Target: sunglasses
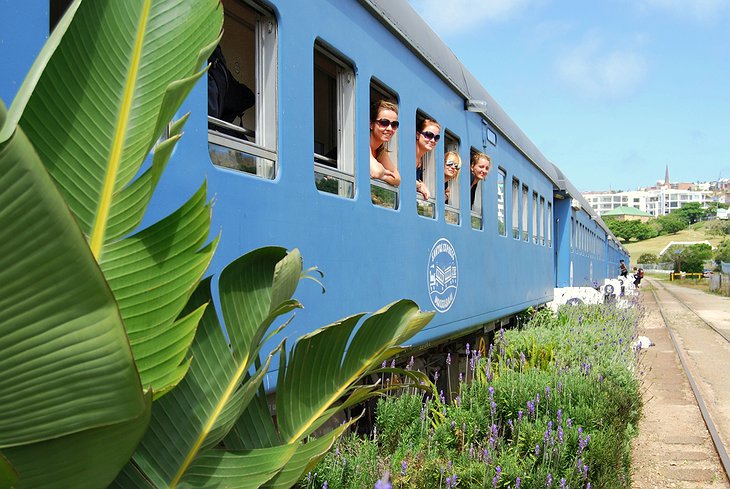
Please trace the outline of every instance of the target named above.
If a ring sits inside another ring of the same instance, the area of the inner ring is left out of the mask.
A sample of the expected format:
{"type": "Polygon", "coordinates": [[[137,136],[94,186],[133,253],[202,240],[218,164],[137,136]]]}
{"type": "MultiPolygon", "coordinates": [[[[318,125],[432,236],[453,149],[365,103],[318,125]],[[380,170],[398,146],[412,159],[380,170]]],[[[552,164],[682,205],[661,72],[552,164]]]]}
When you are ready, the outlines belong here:
{"type": "Polygon", "coordinates": [[[429,140],[433,140],[437,143],[440,139],[440,134],[435,134],[429,131],[422,131],[424,132],[419,132],[425,139],[429,140]]]}
{"type": "Polygon", "coordinates": [[[461,166],[461,165],[456,162],[452,160],[449,160],[444,164],[448,167],[455,167],[456,170],[459,170],[461,166]]]}
{"type": "Polygon", "coordinates": [[[395,130],[397,130],[399,126],[399,122],[397,121],[391,121],[388,119],[380,119],[375,121],[380,127],[384,129],[390,126],[395,130]]]}

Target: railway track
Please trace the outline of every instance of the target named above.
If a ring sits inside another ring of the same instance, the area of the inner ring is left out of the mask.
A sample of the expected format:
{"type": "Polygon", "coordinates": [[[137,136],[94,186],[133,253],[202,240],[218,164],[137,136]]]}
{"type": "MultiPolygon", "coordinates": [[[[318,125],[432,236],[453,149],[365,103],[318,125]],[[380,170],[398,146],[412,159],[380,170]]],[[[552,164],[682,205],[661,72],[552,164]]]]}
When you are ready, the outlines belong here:
{"type": "MultiPolygon", "coordinates": [[[[677,318],[669,318],[666,312],[668,307],[660,299],[657,290],[667,294],[688,311],[702,324],[706,326],[727,344],[730,344],[730,339],[729,335],[701,316],[694,308],[672,291],[667,286],[656,280],[652,280],[651,292],[675,350],[688,380],[713,444],[728,480],[730,480],[730,458],[724,444],[719,430],[713,418],[718,417],[711,403],[706,402],[700,383],[707,382],[700,375],[696,380],[688,358],[688,354],[678,341],[676,332],[677,318]]],[[[725,433],[726,439],[730,434],[725,433]]]]}

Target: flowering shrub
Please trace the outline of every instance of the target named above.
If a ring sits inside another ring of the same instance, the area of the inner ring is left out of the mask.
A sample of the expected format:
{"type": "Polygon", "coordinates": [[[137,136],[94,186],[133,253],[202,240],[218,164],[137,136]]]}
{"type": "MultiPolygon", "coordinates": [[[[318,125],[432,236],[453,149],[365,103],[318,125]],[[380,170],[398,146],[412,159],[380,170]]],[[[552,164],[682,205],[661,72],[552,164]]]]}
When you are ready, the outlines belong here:
{"type": "Polygon", "coordinates": [[[632,346],[640,312],[600,305],[562,308],[556,316],[548,310],[538,312],[532,320],[519,329],[498,332],[487,354],[466,347],[466,357],[453,365],[466,365],[453,392],[425,398],[411,390],[396,396],[381,398],[378,403],[375,426],[371,438],[349,436],[301,483],[305,487],[322,487],[325,482],[332,488],[392,487],[397,488],[475,487],[494,488],[557,488],[626,487],[630,480],[630,446],[641,412],[641,401],[636,356],[632,346]]]}

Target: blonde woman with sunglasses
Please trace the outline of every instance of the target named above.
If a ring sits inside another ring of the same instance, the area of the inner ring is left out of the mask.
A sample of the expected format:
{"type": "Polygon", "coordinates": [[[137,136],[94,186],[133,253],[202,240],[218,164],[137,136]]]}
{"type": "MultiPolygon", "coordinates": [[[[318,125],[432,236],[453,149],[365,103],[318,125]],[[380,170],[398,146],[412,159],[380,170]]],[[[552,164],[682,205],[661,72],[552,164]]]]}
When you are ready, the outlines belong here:
{"type": "Polygon", "coordinates": [[[380,100],[371,105],[370,118],[370,170],[371,178],[379,179],[393,186],[399,186],[401,178],[396,164],[391,160],[386,144],[393,136],[399,127],[398,116],[398,107],[395,103],[385,100],[380,100]]]}
{"type": "Polygon", "coordinates": [[[454,151],[449,151],[444,154],[444,169],[445,203],[449,205],[450,193],[449,182],[453,180],[457,179],[462,163],[458,152],[454,151]]]}
{"type": "Polygon", "coordinates": [[[425,154],[433,150],[440,138],[440,124],[435,120],[426,118],[421,121],[416,132],[416,190],[423,196],[424,200],[428,200],[430,196],[430,192],[423,180],[423,168],[424,170],[423,158],[425,154]]]}

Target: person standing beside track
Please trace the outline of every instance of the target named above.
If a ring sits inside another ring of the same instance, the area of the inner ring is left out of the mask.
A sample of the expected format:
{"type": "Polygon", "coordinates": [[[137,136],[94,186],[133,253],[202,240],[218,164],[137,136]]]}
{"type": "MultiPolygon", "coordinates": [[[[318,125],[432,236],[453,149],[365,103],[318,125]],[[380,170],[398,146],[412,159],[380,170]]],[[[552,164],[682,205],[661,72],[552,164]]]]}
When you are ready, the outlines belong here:
{"type": "Polygon", "coordinates": [[[619,276],[626,278],[628,277],[628,270],[623,259],[621,259],[620,261],[619,259],[620,272],[619,276]]]}

